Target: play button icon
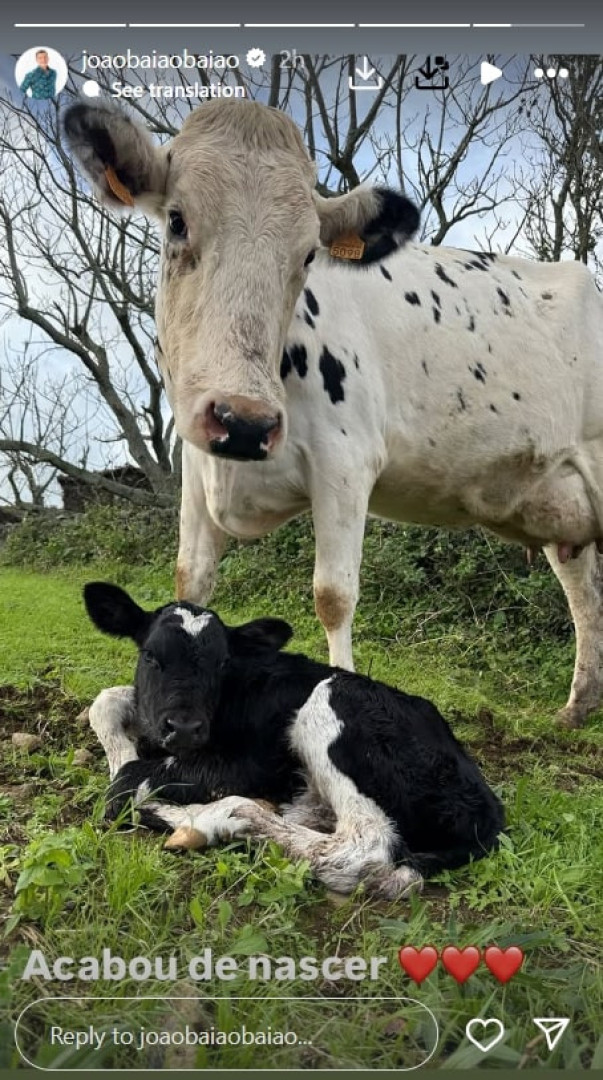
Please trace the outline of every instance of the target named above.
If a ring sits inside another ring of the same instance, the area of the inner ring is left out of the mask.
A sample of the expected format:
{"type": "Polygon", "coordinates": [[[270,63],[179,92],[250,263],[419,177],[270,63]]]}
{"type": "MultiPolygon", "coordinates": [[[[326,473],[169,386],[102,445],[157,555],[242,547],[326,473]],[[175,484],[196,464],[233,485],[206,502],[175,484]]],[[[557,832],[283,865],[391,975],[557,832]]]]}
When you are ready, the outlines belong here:
{"type": "Polygon", "coordinates": [[[481,62],[480,77],[481,85],[487,85],[501,77],[503,74],[502,70],[496,66],[486,61],[481,62]]]}

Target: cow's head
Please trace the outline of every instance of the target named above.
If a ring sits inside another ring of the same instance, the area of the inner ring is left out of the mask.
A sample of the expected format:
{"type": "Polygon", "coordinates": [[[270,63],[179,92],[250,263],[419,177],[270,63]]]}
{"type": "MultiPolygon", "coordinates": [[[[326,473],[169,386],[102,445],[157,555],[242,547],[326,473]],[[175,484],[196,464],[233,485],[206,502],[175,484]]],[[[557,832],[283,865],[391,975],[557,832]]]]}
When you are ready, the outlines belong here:
{"type": "Polygon", "coordinates": [[[65,128],[73,152],[104,202],[115,207],[136,205],[160,219],[164,235],[156,310],[159,363],[180,437],[209,453],[245,460],[261,460],[272,454],[287,436],[284,389],[279,372],[286,332],[316,249],[351,231],[375,242],[380,256],[412,235],[418,226],[418,211],[407,199],[386,190],[359,188],[344,196],[326,199],[314,192],[315,170],[294,122],[277,110],[249,101],[214,101],[194,110],[170,144],[158,147],[145,129],[112,105],[75,104],[65,114],[65,128]]]}
{"type": "Polygon", "coordinates": [[[137,720],[135,733],[149,744],[175,754],[203,747],[210,738],[225,679],[229,677],[229,661],[243,658],[263,657],[282,648],[293,634],[289,624],[279,619],[264,618],[236,627],[229,627],[212,611],[187,602],[171,603],[152,611],[145,611],[122,589],[109,583],[93,582],[84,587],[85,606],[92,621],[101,631],[114,636],[132,638],[139,650],[135,679],[137,720]]]}

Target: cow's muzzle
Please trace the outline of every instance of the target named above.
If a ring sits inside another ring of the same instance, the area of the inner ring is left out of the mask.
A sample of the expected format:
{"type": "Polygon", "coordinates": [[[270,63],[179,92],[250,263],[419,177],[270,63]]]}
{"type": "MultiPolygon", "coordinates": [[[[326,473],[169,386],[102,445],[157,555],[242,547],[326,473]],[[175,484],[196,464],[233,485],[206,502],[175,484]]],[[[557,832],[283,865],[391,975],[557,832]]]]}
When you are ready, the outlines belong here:
{"type": "Polygon", "coordinates": [[[243,461],[264,460],[271,454],[282,435],[282,416],[280,412],[270,413],[266,411],[266,405],[243,398],[232,397],[227,399],[212,399],[205,406],[202,421],[203,429],[209,451],[215,455],[243,461]]]}

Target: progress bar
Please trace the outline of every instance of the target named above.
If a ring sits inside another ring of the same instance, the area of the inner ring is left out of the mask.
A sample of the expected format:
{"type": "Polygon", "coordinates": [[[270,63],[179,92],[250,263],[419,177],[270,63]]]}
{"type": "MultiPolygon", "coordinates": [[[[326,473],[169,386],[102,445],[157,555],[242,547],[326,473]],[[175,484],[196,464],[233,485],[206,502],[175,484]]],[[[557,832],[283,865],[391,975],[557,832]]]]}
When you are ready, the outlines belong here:
{"type": "Polygon", "coordinates": [[[562,29],[585,28],[585,23],[363,23],[318,23],[314,24],[270,23],[161,23],[157,22],[103,23],[70,23],[38,22],[36,23],[16,23],[12,26],[17,29],[67,29],[71,28],[86,29],[131,28],[185,29],[189,28],[214,29],[284,29],[288,30],[303,29],[419,29],[466,28],[483,29],[549,28],[562,29]]]}

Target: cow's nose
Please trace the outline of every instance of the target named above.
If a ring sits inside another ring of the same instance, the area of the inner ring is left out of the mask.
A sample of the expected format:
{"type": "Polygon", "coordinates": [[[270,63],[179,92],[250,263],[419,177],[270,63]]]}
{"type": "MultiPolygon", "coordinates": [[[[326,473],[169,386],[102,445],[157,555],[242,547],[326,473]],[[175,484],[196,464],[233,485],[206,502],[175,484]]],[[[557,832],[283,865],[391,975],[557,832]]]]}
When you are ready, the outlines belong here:
{"type": "Polygon", "coordinates": [[[257,406],[245,409],[245,404],[230,400],[214,400],[207,404],[204,415],[204,426],[210,450],[213,454],[239,460],[263,460],[267,458],[277,442],[281,433],[282,418],[280,413],[270,414],[258,410],[257,406]]]}

